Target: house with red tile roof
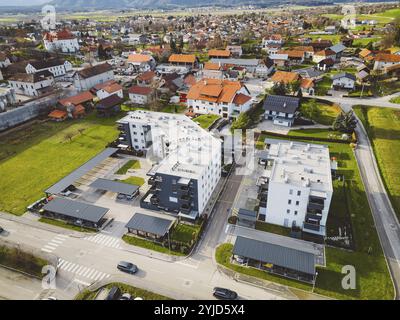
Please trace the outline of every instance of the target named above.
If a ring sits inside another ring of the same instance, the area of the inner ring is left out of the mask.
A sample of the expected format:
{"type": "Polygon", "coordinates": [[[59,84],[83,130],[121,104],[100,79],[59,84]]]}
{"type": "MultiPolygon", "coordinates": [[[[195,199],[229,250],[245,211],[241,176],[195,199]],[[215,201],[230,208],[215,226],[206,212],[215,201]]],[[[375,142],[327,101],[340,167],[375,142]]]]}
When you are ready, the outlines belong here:
{"type": "Polygon", "coordinates": [[[77,37],[74,36],[71,31],[67,30],[68,29],[64,29],[59,31],[46,32],[43,36],[44,46],[46,50],[52,52],[56,51],[60,51],[64,53],[74,53],[78,52],[80,48],[77,37]]]}
{"type": "Polygon", "coordinates": [[[400,64],[400,55],[395,54],[391,54],[379,53],[374,58],[374,70],[383,70],[388,67],[395,65],[400,64]]]}
{"type": "Polygon", "coordinates": [[[141,105],[145,105],[149,103],[153,100],[153,88],[149,87],[141,86],[134,85],[136,86],[132,86],[129,90],[129,99],[135,104],[141,105]]]}

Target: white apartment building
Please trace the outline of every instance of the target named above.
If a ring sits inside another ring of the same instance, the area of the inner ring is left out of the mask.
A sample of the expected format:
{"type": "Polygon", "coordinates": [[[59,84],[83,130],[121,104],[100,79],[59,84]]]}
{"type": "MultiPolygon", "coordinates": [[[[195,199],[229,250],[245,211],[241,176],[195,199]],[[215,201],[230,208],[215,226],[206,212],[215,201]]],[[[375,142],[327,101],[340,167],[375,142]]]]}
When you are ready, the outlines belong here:
{"type": "Polygon", "coordinates": [[[60,51],[64,53],[75,53],[79,51],[80,47],[77,38],[68,30],[65,29],[60,31],[54,32],[49,32],[45,33],[43,37],[44,45],[45,49],[51,52],[56,51],[60,51]]]}
{"type": "Polygon", "coordinates": [[[43,61],[36,61],[28,63],[28,64],[25,69],[27,74],[32,74],[44,71],[48,71],[52,73],[55,78],[64,76],[65,75],[70,71],[72,71],[73,67],[71,63],[69,61],[56,58],[55,59],[51,59],[43,61]]]}
{"type": "Polygon", "coordinates": [[[11,88],[14,89],[17,94],[20,94],[34,97],[53,91],[54,79],[53,75],[50,72],[46,71],[45,72],[32,74],[28,74],[20,73],[22,74],[17,74],[9,78],[9,83],[11,88]]]}
{"type": "Polygon", "coordinates": [[[88,90],[97,85],[114,79],[114,73],[111,66],[107,63],[102,63],[104,64],[99,64],[94,66],[83,69],[79,71],[74,74],[74,87],[80,91],[84,91],[88,90]]]}
{"type": "Polygon", "coordinates": [[[152,186],[141,201],[141,206],[145,208],[172,212],[185,219],[193,220],[202,214],[221,177],[221,140],[217,138],[184,115],[136,110],[117,122],[121,131],[120,142],[120,147],[128,147],[138,150],[145,151],[150,159],[155,163],[148,175],[151,176],[148,183],[152,186]]]}
{"type": "Polygon", "coordinates": [[[326,232],[326,224],[333,192],[331,169],[332,165],[328,147],[323,145],[309,144],[305,143],[271,139],[267,139],[265,144],[270,145],[265,158],[266,166],[263,178],[266,182],[264,188],[267,193],[266,206],[260,206],[259,219],[266,222],[286,227],[299,227],[305,232],[324,236],[326,232]]]}
{"type": "Polygon", "coordinates": [[[252,99],[248,90],[241,82],[208,78],[199,81],[191,87],[187,95],[187,106],[192,109],[195,114],[215,114],[228,119],[236,118],[240,113],[248,111],[252,105],[252,99]]]}

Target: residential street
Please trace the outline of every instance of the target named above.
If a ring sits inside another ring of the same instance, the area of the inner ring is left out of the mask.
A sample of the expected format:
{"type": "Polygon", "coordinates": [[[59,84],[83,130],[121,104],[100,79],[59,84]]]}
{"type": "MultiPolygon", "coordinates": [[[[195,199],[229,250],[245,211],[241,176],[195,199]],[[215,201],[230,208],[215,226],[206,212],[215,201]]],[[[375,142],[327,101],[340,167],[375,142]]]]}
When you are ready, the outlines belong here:
{"type": "MultiPolygon", "coordinates": [[[[395,287],[396,293],[396,299],[400,299],[400,294],[399,290],[400,282],[400,225],[381,178],[373,150],[364,127],[360,121],[356,129],[358,140],[358,145],[355,153],[360,172],[366,191],[368,199],[375,222],[376,227],[384,252],[388,262],[395,287]]],[[[367,104],[363,101],[371,101],[371,105],[379,107],[382,105],[378,105],[377,99],[343,99],[345,98],[333,99],[330,96],[330,100],[340,104],[344,111],[349,111],[353,105],[360,104],[367,104]]],[[[389,107],[388,103],[383,105],[389,107]]],[[[396,106],[400,109],[400,104],[396,106]]]]}

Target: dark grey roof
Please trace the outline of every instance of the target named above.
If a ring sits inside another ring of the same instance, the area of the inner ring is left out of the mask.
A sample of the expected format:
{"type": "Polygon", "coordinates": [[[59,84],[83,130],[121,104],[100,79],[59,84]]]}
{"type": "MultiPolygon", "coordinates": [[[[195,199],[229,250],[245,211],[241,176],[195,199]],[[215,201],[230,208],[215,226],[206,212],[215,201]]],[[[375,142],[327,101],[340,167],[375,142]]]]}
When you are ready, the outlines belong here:
{"type": "Polygon", "coordinates": [[[240,208],[238,213],[238,217],[239,219],[243,219],[251,221],[256,221],[257,219],[257,212],[254,211],[241,208],[240,208]]]}
{"type": "Polygon", "coordinates": [[[310,68],[306,68],[295,70],[293,71],[298,73],[304,78],[315,78],[320,76],[324,73],[320,71],[313,67],[308,67],[310,68]]]}
{"type": "Polygon", "coordinates": [[[65,60],[57,58],[52,58],[54,59],[43,60],[33,61],[29,63],[37,70],[45,69],[53,67],[58,66],[64,65],[65,61],[65,60]]]}
{"type": "Polygon", "coordinates": [[[233,249],[233,254],[272,264],[313,275],[315,274],[315,255],[309,252],[301,251],[285,246],[282,242],[282,244],[271,243],[253,239],[238,236],[233,249]]]}
{"type": "Polygon", "coordinates": [[[119,105],[125,100],[116,94],[113,94],[99,101],[97,105],[96,106],[97,109],[109,109],[119,105]]]}
{"type": "Polygon", "coordinates": [[[117,152],[118,148],[108,148],[103,151],[91,159],[74,171],[68,175],[46,190],[45,192],[49,194],[58,194],[63,191],[81,177],[91,170],[97,165],[112,155],[117,152]]]}
{"type": "Polygon", "coordinates": [[[333,80],[345,77],[350,79],[354,81],[356,81],[356,77],[354,75],[344,72],[345,73],[340,73],[333,76],[332,75],[332,80],[333,80]]]}
{"type": "Polygon", "coordinates": [[[109,209],[80,202],[64,198],[55,198],[52,200],[43,207],[44,210],[55,213],[70,217],[95,223],[99,222],[109,210],[109,209]]]}
{"type": "Polygon", "coordinates": [[[126,225],[126,228],[137,230],[153,234],[160,236],[164,236],[169,230],[174,223],[176,221],[153,216],[140,213],[136,213],[130,220],[126,225]]]}
{"type": "Polygon", "coordinates": [[[133,195],[139,188],[139,186],[125,183],[116,181],[99,178],[92,183],[90,185],[91,188],[110,191],[117,193],[120,193],[126,195],[133,195]]]}
{"type": "Polygon", "coordinates": [[[269,95],[264,101],[264,109],[267,110],[287,113],[292,114],[299,108],[299,104],[300,100],[299,98],[284,96],[273,95],[269,95]]]}

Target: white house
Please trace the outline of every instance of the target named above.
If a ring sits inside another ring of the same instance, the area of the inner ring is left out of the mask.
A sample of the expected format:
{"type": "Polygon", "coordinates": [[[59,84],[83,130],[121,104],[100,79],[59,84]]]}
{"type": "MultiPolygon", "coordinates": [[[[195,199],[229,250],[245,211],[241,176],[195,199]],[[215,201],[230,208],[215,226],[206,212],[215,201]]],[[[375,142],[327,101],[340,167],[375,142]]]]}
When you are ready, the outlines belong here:
{"type": "Polygon", "coordinates": [[[336,60],[336,56],[335,52],[330,49],[327,49],[319,51],[313,54],[313,61],[314,63],[318,63],[326,59],[331,59],[334,61],[336,60]]]}
{"type": "Polygon", "coordinates": [[[0,68],[5,68],[9,66],[10,64],[11,66],[11,61],[9,59],[6,54],[1,52],[0,55],[0,68]]]}
{"type": "Polygon", "coordinates": [[[328,147],[323,145],[310,144],[299,142],[280,140],[266,139],[266,144],[270,146],[264,159],[266,166],[264,177],[267,184],[268,193],[266,206],[260,208],[259,219],[269,223],[287,227],[299,227],[305,232],[326,236],[326,223],[329,211],[333,191],[331,170],[332,166],[328,147]]]}
{"type": "Polygon", "coordinates": [[[400,64],[400,55],[396,54],[387,54],[379,53],[381,54],[377,54],[374,59],[374,70],[382,70],[387,67],[397,64],[400,64]]]}
{"type": "Polygon", "coordinates": [[[283,45],[284,41],[282,36],[279,34],[275,34],[271,35],[262,39],[262,47],[264,48],[268,48],[269,45],[275,45],[275,44],[279,45],[283,45]]]}
{"type": "Polygon", "coordinates": [[[94,90],[96,91],[96,96],[100,99],[98,100],[102,100],[110,96],[115,94],[122,98],[124,97],[123,92],[123,87],[119,84],[114,81],[115,80],[111,80],[104,83],[94,86],[94,90]]]}
{"type": "Polygon", "coordinates": [[[333,76],[332,77],[332,88],[337,89],[347,89],[351,90],[354,89],[356,80],[356,76],[353,75],[348,73],[341,73],[333,76]]]}
{"type": "Polygon", "coordinates": [[[69,61],[56,58],[52,59],[40,61],[29,62],[26,67],[25,69],[27,74],[32,74],[44,71],[48,71],[52,73],[55,78],[64,76],[66,74],[70,71],[72,71],[73,66],[72,65],[69,61]]]}
{"type": "Polygon", "coordinates": [[[264,61],[257,66],[255,70],[255,74],[260,77],[266,77],[270,75],[274,70],[275,65],[273,60],[267,57],[264,61]]]}
{"type": "Polygon", "coordinates": [[[300,99],[294,97],[273,95],[269,95],[264,101],[263,107],[265,111],[264,115],[266,120],[272,120],[275,125],[277,125],[289,127],[293,125],[295,114],[298,109],[300,105],[300,99]]]}
{"type": "Polygon", "coordinates": [[[127,146],[132,149],[146,152],[147,158],[155,164],[148,174],[152,177],[148,181],[150,188],[143,196],[140,202],[142,208],[167,211],[174,214],[183,219],[192,221],[203,214],[208,202],[214,193],[221,176],[221,140],[217,138],[211,133],[203,129],[197,124],[184,115],[136,110],[117,122],[121,131],[120,140],[121,147],[127,146]]]}
{"type": "Polygon", "coordinates": [[[154,69],[156,62],[154,58],[150,55],[144,54],[138,54],[134,53],[136,54],[130,54],[128,58],[128,64],[133,67],[136,72],[146,72],[154,69]]]}
{"type": "Polygon", "coordinates": [[[192,109],[195,114],[215,114],[225,118],[231,119],[237,117],[240,113],[248,111],[252,105],[252,99],[248,90],[243,84],[238,81],[234,81],[215,79],[208,79],[204,78],[191,87],[187,95],[187,106],[192,109]]]}
{"type": "Polygon", "coordinates": [[[129,90],[129,98],[133,103],[141,105],[145,105],[152,101],[152,98],[153,90],[151,87],[137,86],[132,86],[129,90]]]}
{"type": "Polygon", "coordinates": [[[52,91],[54,83],[54,78],[52,74],[48,71],[44,71],[44,72],[32,74],[26,74],[22,73],[13,75],[8,80],[11,88],[15,90],[16,93],[33,97],[41,95],[52,91]]]}
{"type": "Polygon", "coordinates": [[[114,79],[114,74],[111,66],[108,63],[98,64],[98,65],[86,68],[79,71],[74,74],[74,87],[80,91],[84,91],[88,90],[97,85],[114,79]]]}
{"type": "Polygon", "coordinates": [[[46,50],[51,52],[56,51],[60,51],[64,53],[74,53],[78,52],[80,48],[78,40],[69,30],[64,29],[64,30],[53,32],[49,32],[45,33],[43,37],[44,45],[46,50]]]}

